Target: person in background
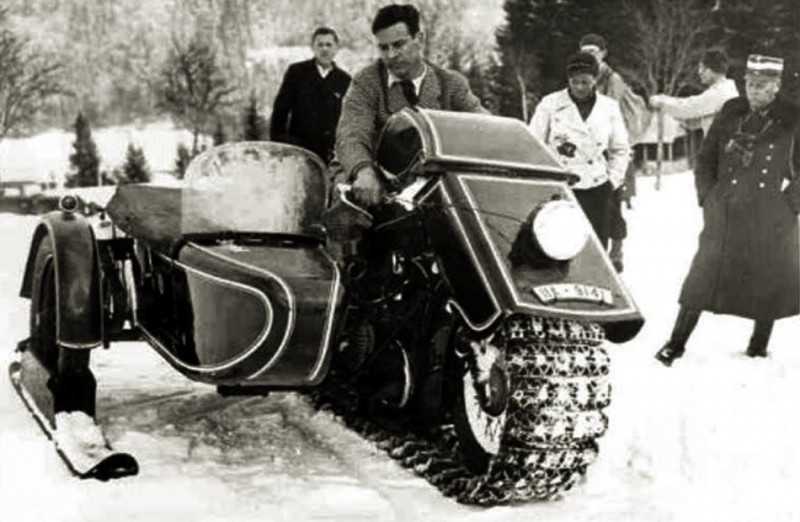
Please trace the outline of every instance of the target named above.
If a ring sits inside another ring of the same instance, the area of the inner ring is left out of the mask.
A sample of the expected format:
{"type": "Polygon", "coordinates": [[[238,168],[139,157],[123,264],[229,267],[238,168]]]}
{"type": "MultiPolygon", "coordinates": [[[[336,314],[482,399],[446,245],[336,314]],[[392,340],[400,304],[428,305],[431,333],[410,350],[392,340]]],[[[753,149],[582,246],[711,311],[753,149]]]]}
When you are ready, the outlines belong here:
{"type": "Polygon", "coordinates": [[[663,110],[667,114],[683,122],[684,126],[690,129],[702,128],[704,137],[707,135],[714,117],[728,100],[738,97],[739,93],[734,81],[726,77],[728,61],[724,52],[714,49],[704,51],[698,66],[698,74],[700,81],[707,88],[701,93],[696,95],[684,97],[675,97],[662,94],[657,94],[650,97],[650,105],[654,108],[663,110]]]}
{"type": "Polygon", "coordinates": [[[336,159],[339,164],[339,178],[352,184],[353,196],[357,203],[368,206],[378,203],[385,190],[385,180],[380,179],[373,166],[373,149],[380,131],[390,115],[408,106],[464,112],[486,112],[478,98],[472,93],[465,77],[457,72],[442,68],[424,60],[423,54],[425,35],[420,26],[420,12],[412,5],[391,4],[380,8],[373,21],[372,31],[377,43],[380,59],[357,73],[345,98],[336,138],[336,159]]]}
{"type": "Polygon", "coordinates": [[[580,180],[571,188],[593,227],[602,245],[607,249],[613,201],[613,192],[622,185],[630,154],[627,133],[619,105],[615,100],[597,92],[596,87],[600,64],[591,53],[580,52],[569,58],[566,67],[568,88],[546,95],[537,106],[529,126],[531,132],[555,151],[564,167],[580,176],[580,180]]]}
{"type": "MultiPolygon", "coordinates": [[[[649,125],[651,114],[644,98],[635,93],[619,74],[610,67],[606,61],[608,52],[606,39],[599,35],[591,33],[583,36],[579,42],[579,50],[593,55],[599,63],[599,71],[596,91],[617,101],[623,116],[631,148],[640,142],[649,125]]],[[[627,225],[622,211],[623,201],[631,209],[631,199],[635,194],[635,187],[637,164],[632,157],[625,172],[625,182],[613,194],[614,204],[611,210],[610,235],[610,246],[609,255],[616,270],[621,273],[624,269],[623,252],[623,243],[627,235],[627,225]]]]}
{"type": "Polygon", "coordinates": [[[279,141],[298,145],[316,153],[328,164],[332,158],[335,139],[335,132],[341,112],[342,102],[351,81],[350,75],[338,67],[334,61],[339,48],[339,39],[337,33],[329,27],[319,27],[312,33],[311,46],[314,55],[312,59],[291,64],[286,72],[274,102],[270,125],[270,138],[274,141],[279,141]]]}
{"type": "Polygon", "coordinates": [[[667,367],[684,354],[685,346],[703,310],[754,319],[754,329],[745,353],[751,357],[765,357],[775,319],[800,314],[800,246],[797,215],[800,210],[800,183],[797,178],[800,161],[800,110],[777,97],[780,89],[783,59],[752,54],[748,59],[745,77],[746,96],[727,101],[712,123],[701,147],[694,173],[698,199],[703,212],[704,227],[700,235],[696,253],[679,298],[680,308],[669,340],[654,356],[667,367]]]}

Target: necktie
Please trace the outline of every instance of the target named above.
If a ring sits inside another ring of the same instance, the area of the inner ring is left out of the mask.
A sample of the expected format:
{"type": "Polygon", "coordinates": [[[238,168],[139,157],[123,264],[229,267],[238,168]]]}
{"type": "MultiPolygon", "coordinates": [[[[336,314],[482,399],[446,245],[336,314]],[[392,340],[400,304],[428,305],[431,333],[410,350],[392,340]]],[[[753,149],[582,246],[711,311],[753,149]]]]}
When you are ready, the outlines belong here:
{"type": "Polygon", "coordinates": [[[418,98],[414,84],[411,80],[402,80],[400,83],[403,93],[406,99],[411,106],[415,106],[418,102],[418,98]]]}

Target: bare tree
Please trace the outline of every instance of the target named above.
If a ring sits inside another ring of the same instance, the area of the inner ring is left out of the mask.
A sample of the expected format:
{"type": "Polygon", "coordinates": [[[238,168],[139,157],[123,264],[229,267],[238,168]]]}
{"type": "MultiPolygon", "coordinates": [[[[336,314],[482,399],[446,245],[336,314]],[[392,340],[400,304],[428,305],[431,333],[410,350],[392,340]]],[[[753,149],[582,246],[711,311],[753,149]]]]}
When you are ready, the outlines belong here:
{"type": "Polygon", "coordinates": [[[216,112],[228,103],[228,99],[235,89],[229,82],[218,62],[214,47],[196,35],[189,44],[183,45],[175,37],[171,52],[162,69],[162,80],[159,91],[159,106],[169,112],[177,120],[190,129],[193,134],[193,143],[192,151],[195,155],[198,150],[198,138],[200,133],[207,130],[209,123],[216,122],[216,112]]]}
{"type": "Polygon", "coordinates": [[[50,96],[66,92],[62,83],[62,68],[60,64],[33,50],[27,40],[16,35],[7,28],[0,28],[0,141],[12,131],[32,122],[50,96]]]}
{"type": "Polygon", "coordinates": [[[713,26],[712,13],[708,0],[632,0],[624,5],[624,9],[629,18],[632,29],[630,53],[634,59],[627,61],[636,65],[624,71],[639,81],[651,93],[662,92],[668,94],[675,94],[683,87],[690,83],[703,50],[708,32],[713,26]]]}

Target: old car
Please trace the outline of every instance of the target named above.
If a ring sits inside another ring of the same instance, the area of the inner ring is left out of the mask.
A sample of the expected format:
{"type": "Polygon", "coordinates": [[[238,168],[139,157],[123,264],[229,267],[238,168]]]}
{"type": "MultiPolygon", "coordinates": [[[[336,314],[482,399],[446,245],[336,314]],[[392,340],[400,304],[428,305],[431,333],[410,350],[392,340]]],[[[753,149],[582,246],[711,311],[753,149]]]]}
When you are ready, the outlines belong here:
{"type": "MultiPolygon", "coordinates": [[[[31,336],[19,344],[20,360],[12,366],[12,380],[50,433],[73,428],[75,415],[94,419],[96,386],[89,361],[92,347],[143,338],[182,375],[216,387],[220,394],[259,395],[291,389],[307,393],[317,406],[333,408],[353,429],[382,444],[392,456],[459,501],[480,505],[548,498],[575,485],[596,458],[610,400],[608,344],[631,340],[643,325],[642,317],[569,189],[575,179],[517,119],[406,108],[390,118],[378,141],[374,163],[392,190],[376,208],[361,209],[348,198],[347,186],[331,192],[323,163],[314,154],[294,146],[264,141],[220,145],[193,159],[182,186],[121,185],[105,210],[110,221],[102,230],[68,208],[45,215],[33,238],[20,295],[31,299],[31,336]],[[342,207],[364,216],[368,224],[350,241],[335,245],[325,217],[342,207]]],[[[137,472],[135,458],[106,448],[89,457],[62,444],[58,449],[77,474],[105,479],[137,472]]]]}
{"type": "Polygon", "coordinates": [[[57,209],[58,205],[59,197],[52,194],[47,191],[48,187],[46,183],[21,180],[23,181],[6,181],[0,182],[0,212],[7,212],[21,214],[42,214],[57,209]]]}

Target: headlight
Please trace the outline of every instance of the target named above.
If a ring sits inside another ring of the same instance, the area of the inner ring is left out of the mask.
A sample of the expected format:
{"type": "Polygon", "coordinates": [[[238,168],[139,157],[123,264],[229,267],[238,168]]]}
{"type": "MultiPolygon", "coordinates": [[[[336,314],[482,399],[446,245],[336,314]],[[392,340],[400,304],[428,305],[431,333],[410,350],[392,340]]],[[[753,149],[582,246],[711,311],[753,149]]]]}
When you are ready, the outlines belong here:
{"type": "Polygon", "coordinates": [[[535,240],[543,252],[552,259],[559,261],[565,261],[573,258],[582,250],[589,236],[588,224],[580,207],[574,203],[563,200],[555,200],[544,204],[536,213],[532,221],[532,232],[535,240]]]}
{"type": "Polygon", "coordinates": [[[64,212],[69,214],[77,212],[79,209],[79,201],[76,195],[71,194],[67,194],[60,197],[58,206],[60,210],[64,212]]]}

